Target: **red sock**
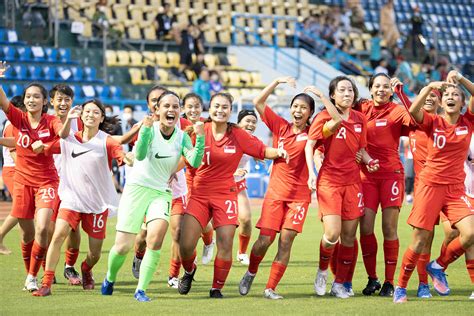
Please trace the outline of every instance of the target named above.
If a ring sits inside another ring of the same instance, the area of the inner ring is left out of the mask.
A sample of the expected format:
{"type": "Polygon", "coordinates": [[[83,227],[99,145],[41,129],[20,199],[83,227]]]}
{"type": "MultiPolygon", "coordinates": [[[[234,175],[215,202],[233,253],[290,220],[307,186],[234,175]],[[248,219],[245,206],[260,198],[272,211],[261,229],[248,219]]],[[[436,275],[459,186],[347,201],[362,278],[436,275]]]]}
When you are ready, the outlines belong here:
{"type": "Polygon", "coordinates": [[[207,232],[203,232],[201,235],[203,241],[206,246],[211,244],[213,240],[213,232],[214,232],[211,228],[211,230],[207,232]]]}
{"type": "Polygon", "coordinates": [[[51,288],[54,278],[55,273],[54,271],[46,270],[45,272],[44,270],[44,275],[42,281],[42,286],[46,287],[51,288]]]}
{"type": "Polygon", "coordinates": [[[79,253],[79,249],[72,248],[68,248],[65,253],[65,263],[69,266],[74,266],[77,260],[79,253]]]}
{"type": "Polygon", "coordinates": [[[135,256],[139,259],[143,259],[144,256],[146,251],[146,247],[144,250],[139,250],[138,248],[135,252],[135,256]]]}
{"type": "Polygon", "coordinates": [[[178,260],[171,259],[170,261],[169,276],[172,277],[178,277],[179,275],[179,271],[181,266],[181,262],[182,261],[178,260]]]}
{"type": "Polygon", "coordinates": [[[340,243],[338,241],[334,248],[334,251],[331,257],[330,264],[329,262],[329,267],[331,271],[334,276],[335,277],[337,273],[338,260],[338,256],[340,243]]]}
{"type": "Polygon", "coordinates": [[[324,271],[328,269],[329,263],[333,254],[335,247],[327,248],[324,247],[322,241],[320,243],[320,248],[319,265],[319,269],[324,271]]]}
{"type": "Polygon", "coordinates": [[[271,268],[270,275],[267,283],[266,288],[269,289],[275,290],[276,287],[280,281],[286,270],[287,266],[281,263],[277,262],[273,262],[271,268]]]}
{"type": "Polygon", "coordinates": [[[41,266],[42,262],[45,258],[45,256],[47,249],[41,247],[36,241],[33,243],[33,247],[31,253],[31,257],[30,268],[28,273],[34,277],[36,277],[41,266]]]}
{"type": "Polygon", "coordinates": [[[440,255],[439,256],[441,257],[445,255],[447,247],[446,243],[443,241],[440,251],[440,255]]]}
{"type": "Polygon", "coordinates": [[[426,266],[430,261],[430,253],[421,253],[419,257],[417,265],[417,270],[419,278],[419,283],[428,284],[428,276],[426,270],[426,266]]]}
{"type": "Polygon", "coordinates": [[[93,266],[89,266],[87,262],[85,261],[87,260],[84,260],[81,265],[81,271],[90,272],[92,270],[93,266]]]}
{"type": "Polygon", "coordinates": [[[31,253],[34,241],[30,241],[32,242],[25,244],[22,241],[21,244],[22,255],[23,259],[27,274],[29,272],[30,262],[31,257],[31,253]]]}
{"type": "Polygon", "coordinates": [[[214,276],[213,281],[212,288],[217,289],[222,289],[224,285],[230,270],[232,264],[232,260],[224,260],[216,257],[216,258],[214,262],[214,276]]]}
{"type": "Polygon", "coordinates": [[[347,247],[341,244],[339,246],[339,251],[337,263],[337,273],[335,278],[335,282],[338,283],[343,283],[347,278],[347,276],[351,268],[352,264],[354,248],[352,247],[347,247]]]}
{"type": "Polygon", "coordinates": [[[385,282],[389,282],[393,285],[394,281],[394,277],[396,269],[398,259],[399,247],[399,240],[397,239],[395,240],[384,240],[384,248],[385,270],[385,282]]]}
{"type": "Polygon", "coordinates": [[[375,234],[369,235],[361,235],[360,240],[361,249],[362,253],[363,260],[366,271],[369,277],[374,279],[378,279],[376,272],[376,268],[377,252],[378,248],[377,241],[375,234]]]}
{"type": "Polygon", "coordinates": [[[263,259],[265,257],[263,256],[258,256],[251,252],[250,257],[250,261],[248,271],[252,274],[256,274],[258,270],[259,265],[263,259]]]}
{"type": "Polygon", "coordinates": [[[453,262],[458,258],[462,256],[465,252],[465,250],[462,246],[460,241],[460,237],[456,237],[453,241],[449,243],[446,249],[446,251],[444,255],[439,257],[436,261],[445,269],[447,269],[448,265],[453,262]]]}
{"type": "Polygon", "coordinates": [[[466,267],[471,280],[471,283],[474,284],[474,260],[467,260],[466,258],[466,267]]]}
{"type": "Polygon", "coordinates": [[[181,262],[183,267],[185,271],[189,273],[193,271],[195,269],[195,265],[194,263],[196,255],[194,251],[193,256],[187,259],[183,259],[182,257],[181,262]]]}
{"type": "Polygon", "coordinates": [[[352,283],[354,273],[358,258],[359,246],[357,238],[354,241],[353,249],[353,254],[352,263],[349,271],[348,271],[346,279],[345,278],[344,282],[350,282],[352,283]]]}
{"type": "Polygon", "coordinates": [[[248,245],[250,240],[250,236],[245,235],[241,234],[239,234],[239,253],[241,254],[245,254],[247,251],[248,245]]]}
{"type": "Polygon", "coordinates": [[[398,286],[404,288],[406,288],[409,280],[417,264],[420,254],[415,253],[414,251],[409,248],[408,248],[405,253],[402,260],[398,282],[398,286]]]}

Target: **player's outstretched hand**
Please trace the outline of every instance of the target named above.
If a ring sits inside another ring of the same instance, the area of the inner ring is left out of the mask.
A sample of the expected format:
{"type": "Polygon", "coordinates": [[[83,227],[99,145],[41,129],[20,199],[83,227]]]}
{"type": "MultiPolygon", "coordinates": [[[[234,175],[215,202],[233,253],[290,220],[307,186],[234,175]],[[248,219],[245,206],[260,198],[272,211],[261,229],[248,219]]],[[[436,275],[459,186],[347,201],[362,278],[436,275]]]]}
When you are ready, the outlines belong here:
{"type": "Polygon", "coordinates": [[[82,110],[82,107],[80,106],[73,106],[68,113],[67,118],[67,119],[71,120],[72,119],[80,118],[82,110]]]}
{"type": "Polygon", "coordinates": [[[5,76],[6,71],[7,71],[10,66],[10,65],[7,64],[6,61],[2,61],[1,63],[0,61],[0,78],[4,78],[5,76]]]}
{"type": "Polygon", "coordinates": [[[204,123],[199,121],[195,123],[193,127],[194,131],[197,136],[203,136],[205,135],[204,128],[204,123]]]}
{"type": "Polygon", "coordinates": [[[316,187],[317,177],[314,173],[310,173],[307,184],[308,184],[309,189],[314,191],[315,189],[316,191],[316,187]]]}
{"type": "Polygon", "coordinates": [[[325,95],[319,90],[319,89],[314,86],[308,86],[304,88],[304,92],[307,93],[313,93],[316,97],[321,98],[325,95]]]}
{"type": "Polygon", "coordinates": [[[135,156],[133,152],[128,152],[125,154],[124,161],[128,166],[133,167],[134,162],[135,158],[135,156]]]}
{"type": "Polygon", "coordinates": [[[399,80],[400,79],[396,77],[392,77],[390,81],[392,89],[395,89],[396,86],[401,85],[403,86],[403,83],[399,80]]]}
{"type": "Polygon", "coordinates": [[[356,163],[360,164],[362,160],[362,156],[363,156],[361,151],[360,150],[356,153],[355,157],[356,163]]]}
{"type": "Polygon", "coordinates": [[[153,117],[150,115],[148,115],[144,117],[143,122],[143,126],[150,127],[154,126],[153,125],[153,117]]]}
{"type": "Polygon", "coordinates": [[[282,148],[278,148],[278,157],[280,158],[284,158],[287,164],[288,164],[290,159],[289,155],[286,150],[282,148]]]}
{"type": "Polygon", "coordinates": [[[245,175],[249,172],[246,169],[242,168],[238,168],[234,174],[234,176],[245,177],[245,175]]]}
{"type": "Polygon", "coordinates": [[[283,77],[277,78],[277,83],[279,84],[286,83],[293,88],[296,88],[296,79],[293,77],[289,76],[287,77],[283,77]]]}
{"type": "MultiPolygon", "coordinates": [[[[456,86],[456,83],[444,81],[433,81],[428,84],[428,86],[432,89],[442,90],[447,88],[448,87],[452,87],[456,86]]],[[[455,78],[454,80],[456,80],[455,78]]]]}
{"type": "Polygon", "coordinates": [[[367,166],[367,170],[371,173],[376,172],[379,168],[379,160],[377,159],[371,159],[366,166],[367,166]]]}
{"type": "Polygon", "coordinates": [[[32,149],[34,153],[38,154],[43,152],[45,147],[45,146],[41,140],[38,140],[31,144],[32,149]]]}
{"type": "Polygon", "coordinates": [[[462,75],[457,71],[455,70],[451,70],[448,74],[446,80],[446,82],[457,85],[459,80],[458,78],[462,75]]]}

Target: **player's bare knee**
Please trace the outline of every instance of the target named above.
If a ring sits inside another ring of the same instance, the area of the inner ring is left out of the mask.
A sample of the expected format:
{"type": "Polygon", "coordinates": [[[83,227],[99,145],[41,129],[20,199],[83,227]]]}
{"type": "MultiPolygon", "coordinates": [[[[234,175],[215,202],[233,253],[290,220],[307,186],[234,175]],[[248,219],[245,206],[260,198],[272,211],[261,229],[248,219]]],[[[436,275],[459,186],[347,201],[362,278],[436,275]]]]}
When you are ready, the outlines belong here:
{"type": "Polygon", "coordinates": [[[469,231],[471,232],[464,233],[460,236],[462,245],[463,245],[463,248],[467,248],[473,245],[474,243],[474,231],[469,231]]]}
{"type": "Polygon", "coordinates": [[[354,243],[354,241],[356,237],[357,236],[353,235],[341,234],[340,238],[341,242],[343,245],[352,246],[354,243]]]}
{"type": "Polygon", "coordinates": [[[397,226],[395,225],[387,224],[382,226],[383,235],[385,240],[394,240],[398,239],[397,230],[397,226]]]}

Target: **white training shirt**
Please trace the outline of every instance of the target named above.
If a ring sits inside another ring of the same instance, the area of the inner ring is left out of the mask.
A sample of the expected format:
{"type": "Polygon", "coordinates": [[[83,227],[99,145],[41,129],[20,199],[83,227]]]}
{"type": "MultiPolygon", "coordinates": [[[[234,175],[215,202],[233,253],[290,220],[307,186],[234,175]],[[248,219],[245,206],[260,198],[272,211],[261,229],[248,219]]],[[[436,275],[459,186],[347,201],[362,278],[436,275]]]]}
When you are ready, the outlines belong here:
{"type": "Polygon", "coordinates": [[[92,139],[85,143],[81,143],[72,133],[65,139],[60,140],[61,151],[62,155],[61,160],[60,179],[58,193],[61,200],[60,208],[65,208],[84,213],[90,213],[99,214],[109,209],[111,213],[115,213],[118,207],[119,199],[114,186],[110,169],[108,164],[107,147],[106,143],[109,135],[103,131],[99,131],[92,139]]]}
{"type": "MultiPolygon", "coordinates": [[[[3,152],[3,167],[14,167],[15,165],[15,163],[11,155],[9,147],[3,146],[2,150],[3,152]]],[[[7,126],[11,125],[10,121],[7,120],[4,126],[4,128],[2,136],[5,137],[5,131],[7,127],[7,126]]]]}
{"type": "MultiPolygon", "coordinates": [[[[252,159],[252,157],[248,155],[244,154],[241,159],[237,168],[238,169],[246,169],[248,172],[250,168],[250,159],[252,159]]],[[[234,181],[237,182],[241,181],[241,180],[245,179],[245,177],[239,176],[234,175],[234,181]]]]}
{"type": "Polygon", "coordinates": [[[469,149],[468,154],[468,160],[467,158],[464,164],[464,170],[466,174],[465,182],[465,186],[466,194],[469,197],[474,198],[474,164],[473,166],[474,160],[474,138],[472,135],[469,149]]]}
{"type": "MultiPolygon", "coordinates": [[[[53,154],[53,157],[56,169],[58,173],[58,175],[60,175],[61,161],[61,154],[53,154]]],[[[71,125],[70,134],[74,135],[75,133],[79,131],[79,127],[78,122],[79,118],[78,118],[71,120],[71,125]]]]}
{"type": "MultiPolygon", "coordinates": [[[[187,195],[188,192],[185,175],[184,168],[176,173],[176,180],[171,181],[172,198],[174,199],[183,196],[187,195]]],[[[176,128],[181,129],[181,123],[179,119],[178,120],[176,126],[176,128]]]]}

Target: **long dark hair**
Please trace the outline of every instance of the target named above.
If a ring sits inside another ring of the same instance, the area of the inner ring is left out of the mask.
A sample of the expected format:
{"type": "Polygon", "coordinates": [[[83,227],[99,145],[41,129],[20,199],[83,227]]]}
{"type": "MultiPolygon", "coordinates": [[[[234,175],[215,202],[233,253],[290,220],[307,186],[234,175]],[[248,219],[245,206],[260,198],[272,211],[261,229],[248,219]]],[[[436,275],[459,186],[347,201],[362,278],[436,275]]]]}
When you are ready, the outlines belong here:
{"type": "MultiPolygon", "coordinates": [[[[231,110],[232,110],[233,98],[233,96],[229,93],[224,92],[220,92],[215,94],[210,98],[209,105],[211,105],[214,99],[215,98],[220,96],[228,100],[229,101],[231,110]]],[[[239,128],[237,124],[231,122],[227,122],[227,132],[229,132],[233,129],[231,128],[239,128]]],[[[212,122],[212,120],[209,115],[205,122],[212,122]]]]}
{"type": "Polygon", "coordinates": [[[295,95],[291,101],[290,105],[290,109],[292,107],[294,102],[298,99],[302,100],[303,101],[309,105],[310,109],[310,116],[309,116],[307,121],[307,125],[310,125],[311,123],[311,117],[313,116],[315,109],[315,103],[313,98],[309,95],[305,93],[300,93],[296,95],[295,95]]]}
{"type": "Polygon", "coordinates": [[[354,93],[353,105],[358,99],[358,95],[359,95],[358,89],[356,85],[352,79],[346,76],[338,76],[331,80],[331,81],[329,85],[329,96],[331,101],[335,106],[336,104],[335,100],[332,96],[335,92],[337,88],[338,83],[346,80],[350,82],[354,93]]]}
{"type": "Polygon", "coordinates": [[[22,95],[23,104],[25,104],[24,102],[26,94],[26,91],[31,87],[35,87],[39,88],[41,93],[43,97],[46,102],[43,106],[42,111],[43,115],[45,113],[47,113],[49,107],[48,92],[44,86],[39,83],[35,82],[28,84],[25,88],[22,95]]]}
{"type": "Polygon", "coordinates": [[[149,89],[146,96],[146,100],[148,104],[149,102],[149,97],[151,93],[152,92],[156,90],[161,90],[165,92],[169,90],[165,87],[160,85],[156,85],[149,89]]]}
{"type": "MultiPolygon", "coordinates": [[[[85,102],[81,105],[82,109],[83,110],[85,106],[86,105],[90,103],[94,104],[99,108],[104,119],[99,125],[99,130],[103,131],[109,134],[113,132],[118,124],[121,122],[117,115],[109,116],[106,115],[105,111],[105,107],[102,102],[98,99],[90,99],[85,102]]],[[[82,112],[81,114],[81,121],[82,119],[82,112]]]]}

